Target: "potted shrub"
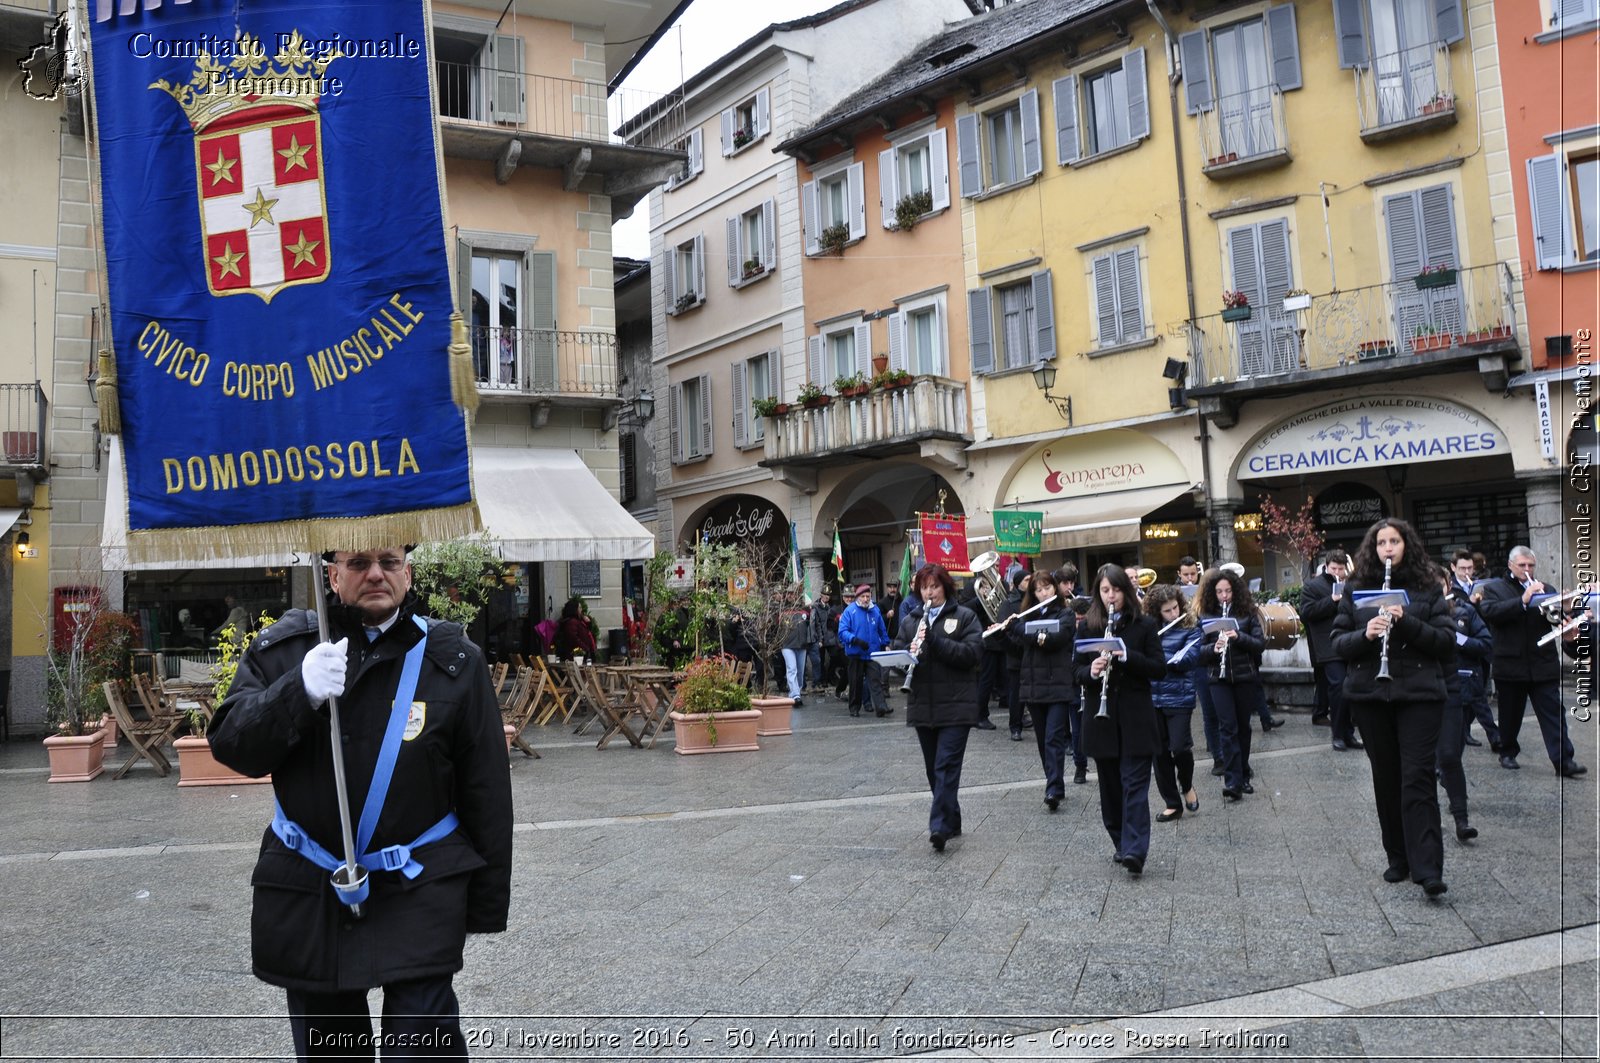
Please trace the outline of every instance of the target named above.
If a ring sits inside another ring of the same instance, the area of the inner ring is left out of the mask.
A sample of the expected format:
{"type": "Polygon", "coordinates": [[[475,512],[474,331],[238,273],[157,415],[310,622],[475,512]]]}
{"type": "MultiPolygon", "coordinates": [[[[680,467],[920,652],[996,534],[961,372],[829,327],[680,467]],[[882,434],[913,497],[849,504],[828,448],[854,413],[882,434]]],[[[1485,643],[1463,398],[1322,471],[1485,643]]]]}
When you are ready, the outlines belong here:
{"type": "Polygon", "coordinates": [[[1368,360],[1391,357],[1395,354],[1393,341],[1388,339],[1365,341],[1358,346],[1358,360],[1368,360]]]}
{"type": "Polygon", "coordinates": [[[741,275],[742,279],[749,279],[759,275],[765,271],[765,266],[759,259],[748,259],[743,262],[741,275]]]}
{"type": "Polygon", "coordinates": [[[698,299],[697,295],[692,291],[686,291],[678,296],[674,308],[676,313],[682,313],[692,308],[697,305],[698,299]]]}
{"type": "Polygon", "coordinates": [[[752,400],[753,409],[758,416],[767,417],[778,416],[788,412],[789,404],[782,402],[777,397],[765,397],[752,400]]]}
{"type": "Polygon", "coordinates": [[[910,386],[914,381],[914,377],[909,371],[902,369],[886,370],[874,377],[871,383],[873,387],[885,389],[892,389],[910,386]]]}
{"type": "Polygon", "coordinates": [[[931,190],[908,194],[900,199],[895,208],[896,230],[901,231],[908,231],[914,227],[922,217],[931,211],[933,204],[931,190]]]}
{"type": "Polygon", "coordinates": [[[751,693],[736,677],[739,663],[724,653],[692,660],[675,693],[670,717],[674,723],[677,753],[684,755],[755,750],[759,748],[755,732],[762,713],[751,707],[751,693]]]}
{"type": "Polygon", "coordinates": [[[50,783],[90,781],[102,772],[106,737],[98,723],[107,708],[102,683],[126,673],[127,654],[136,636],[136,626],[131,617],[105,607],[105,594],[93,594],[72,603],[80,608],[66,614],[69,619],[64,649],[50,648],[45,655],[47,668],[46,709],[52,732],[44,741],[51,765],[50,783]]]}
{"type": "Polygon", "coordinates": [[[1311,295],[1303,289],[1294,289],[1286,293],[1283,302],[1283,308],[1285,312],[1296,312],[1309,310],[1311,303],[1311,295]]]}
{"type": "Polygon", "coordinates": [[[797,397],[800,402],[805,408],[812,409],[823,407],[831,403],[832,397],[814,383],[807,383],[801,390],[797,397]]]}
{"type": "Polygon", "coordinates": [[[832,385],[834,390],[841,398],[858,396],[866,394],[871,388],[864,374],[858,373],[836,378],[832,385]]]}
{"type": "Polygon", "coordinates": [[[733,136],[733,146],[734,150],[738,150],[753,141],[754,137],[754,133],[751,129],[741,128],[735,130],[733,136]]]}
{"type": "Polygon", "coordinates": [[[1446,92],[1438,92],[1422,107],[1422,115],[1429,115],[1453,110],[1455,104],[1453,94],[1446,92]]]}
{"type": "Polygon", "coordinates": [[[839,222],[823,229],[819,236],[819,245],[823,254],[840,254],[849,240],[849,229],[847,223],[839,222]]]}
{"type": "MultiPolygon", "coordinates": [[[[174,739],[173,745],[179,760],[179,787],[271,783],[270,775],[257,778],[245,776],[217,762],[211,752],[208,736],[210,715],[198,706],[188,710],[187,717],[190,735],[174,739]]],[[[240,659],[250,644],[275,621],[263,611],[249,627],[242,631],[233,623],[226,624],[217,634],[218,661],[213,670],[212,705],[220,705],[231,688],[240,659]]]]}
{"type": "Polygon", "coordinates": [[[1223,295],[1223,309],[1221,315],[1223,322],[1235,322],[1247,320],[1252,316],[1252,308],[1245,293],[1240,291],[1224,290],[1223,295]]]}
{"type": "Polygon", "coordinates": [[[1456,268],[1451,265],[1425,267],[1414,279],[1415,288],[1421,290],[1449,287],[1456,283],[1456,268]]]}

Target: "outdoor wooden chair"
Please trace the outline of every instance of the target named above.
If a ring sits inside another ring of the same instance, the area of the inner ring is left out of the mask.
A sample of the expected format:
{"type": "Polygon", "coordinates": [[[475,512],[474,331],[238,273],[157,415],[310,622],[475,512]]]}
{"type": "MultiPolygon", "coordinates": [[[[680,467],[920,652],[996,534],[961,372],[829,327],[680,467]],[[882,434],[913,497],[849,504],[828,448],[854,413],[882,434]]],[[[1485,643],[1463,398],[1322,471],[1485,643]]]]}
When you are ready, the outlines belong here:
{"type": "Polygon", "coordinates": [[[133,751],[113,776],[115,780],[124,777],[138,759],[148,759],[161,776],[165,777],[171,770],[171,765],[161,750],[177,729],[181,718],[174,715],[162,717],[147,714],[138,719],[130,709],[120,683],[109,680],[102,684],[108,706],[122,733],[129,741],[133,751]]]}
{"type": "Polygon", "coordinates": [[[510,667],[507,662],[498,662],[491,667],[491,681],[497,697],[503,693],[503,687],[509,673],[510,667]]]}
{"type": "Polygon", "coordinates": [[[168,720],[174,721],[174,731],[184,721],[186,714],[176,706],[176,698],[170,695],[163,688],[160,682],[147,675],[136,673],[130,678],[136,697],[146,713],[153,719],[168,720]]]}
{"type": "Polygon", "coordinates": [[[573,689],[565,676],[559,673],[548,664],[544,658],[538,656],[531,658],[533,668],[547,679],[543,686],[545,706],[536,717],[536,723],[541,726],[547,724],[558,710],[561,714],[563,723],[569,722],[576,706],[573,689]]]}
{"type": "Polygon", "coordinates": [[[542,673],[536,677],[533,668],[519,668],[516,684],[520,690],[507,704],[503,711],[503,721],[514,729],[511,741],[513,747],[520,750],[527,756],[537,759],[542,759],[540,754],[523,738],[523,732],[532,720],[541,699],[542,692],[548,681],[548,674],[542,673]]]}
{"type": "Polygon", "coordinates": [[[661,730],[670,725],[669,714],[672,704],[672,695],[666,679],[648,675],[640,676],[627,676],[626,681],[630,691],[631,713],[641,719],[640,736],[641,740],[648,738],[647,747],[652,748],[661,730]]]}
{"type": "Polygon", "coordinates": [[[628,727],[627,718],[631,713],[629,695],[624,691],[608,690],[603,681],[600,668],[591,666],[581,667],[573,663],[569,665],[569,672],[583,702],[594,714],[575,731],[581,735],[597,720],[604,728],[595,748],[604,749],[614,735],[623,734],[634,748],[643,747],[639,737],[628,727]]]}

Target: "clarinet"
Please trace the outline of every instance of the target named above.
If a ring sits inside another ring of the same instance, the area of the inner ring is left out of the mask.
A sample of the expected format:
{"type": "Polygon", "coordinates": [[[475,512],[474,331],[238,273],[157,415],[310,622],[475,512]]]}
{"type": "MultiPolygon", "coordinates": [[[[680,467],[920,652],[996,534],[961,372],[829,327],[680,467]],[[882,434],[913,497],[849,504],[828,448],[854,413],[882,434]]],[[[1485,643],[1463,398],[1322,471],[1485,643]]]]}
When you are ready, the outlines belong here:
{"type": "MultiPolygon", "coordinates": [[[[1392,618],[1386,621],[1386,626],[1381,638],[1380,666],[1375,679],[1388,681],[1392,679],[1389,670],[1389,645],[1390,635],[1389,626],[1392,626],[1392,618]]],[[[1387,591],[1391,590],[1392,560],[1386,558],[1384,562],[1385,568],[1385,575],[1382,590],[1387,591]]],[[[1381,608],[1379,614],[1384,614],[1381,608]]]]}
{"type": "MultiPolygon", "coordinates": [[[[911,665],[907,666],[900,689],[902,693],[910,693],[912,688],[912,680],[917,661],[913,661],[911,665]]],[[[927,629],[927,613],[925,608],[916,633],[912,641],[914,644],[924,637],[927,629]]]]}
{"type": "MultiPolygon", "coordinates": [[[[1226,681],[1227,675],[1228,652],[1230,648],[1229,642],[1232,640],[1226,640],[1223,644],[1223,648],[1220,659],[1218,678],[1222,681],[1226,681]]],[[[1231,602],[1222,605],[1222,614],[1223,618],[1227,618],[1231,608],[1231,602]]]]}
{"type": "MultiPolygon", "coordinates": [[[[1099,706],[1096,718],[1103,718],[1108,716],[1108,695],[1111,678],[1111,673],[1115,658],[1109,649],[1102,652],[1101,658],[1107,662],[1101,676],[1101,686],[1099,706]]],[[[1106,632],[1109,637],[1116,620],[1116,614],[1112,614],[1107,623],[1106,632]]]]}

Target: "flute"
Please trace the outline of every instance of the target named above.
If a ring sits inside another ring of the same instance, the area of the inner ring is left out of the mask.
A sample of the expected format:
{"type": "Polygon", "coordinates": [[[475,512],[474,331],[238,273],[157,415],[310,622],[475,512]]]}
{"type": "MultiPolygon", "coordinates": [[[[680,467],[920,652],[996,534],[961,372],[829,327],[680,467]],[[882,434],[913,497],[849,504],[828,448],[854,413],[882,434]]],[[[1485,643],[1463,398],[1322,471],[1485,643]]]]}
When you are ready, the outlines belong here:
{"type": "Polygon", "coordinates": [[[983,632],[983,637],[986,638],[1001,631],[1013,621],[1028,616],[1056,600],[1055,598],[1050,598],[1013,615],[1005,620],[991,626],[983,632]]]}
{"type": "MultiPolygon", "coordinates": [[[[1382,608],[1379,615],[1386,615],[1386,625],[1381,638],[1380,666],[1375,678],[1379,680],[1391,680],[1388,658],[1390,633],[1389,629],[1392,625],[1392,620],[1382,608]]],[[[1392,558],[1386,558],[1384,562],[1385,568],[1385,575],[1382,590],[1387,591],[1391,590],[1392,558]]]]}

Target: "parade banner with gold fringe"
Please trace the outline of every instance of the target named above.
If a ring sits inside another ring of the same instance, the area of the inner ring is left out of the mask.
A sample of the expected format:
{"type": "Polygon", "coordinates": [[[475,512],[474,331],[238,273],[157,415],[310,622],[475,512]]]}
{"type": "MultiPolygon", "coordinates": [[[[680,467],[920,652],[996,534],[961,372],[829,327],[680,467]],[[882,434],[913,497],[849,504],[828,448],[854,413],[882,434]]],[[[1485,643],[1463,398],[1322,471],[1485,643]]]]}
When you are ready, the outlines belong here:
{"type": "Polygon", "coordinates": [[[113,344],[98,381],[102,429],[122,432],[126,467],[130,558],[149,561],[262,553],[274,548],[322,550],[455,537],[475,531],[480,521],[471,490],[467,405],[475,396],[466,346],[452,329],[452,280],[447,257],[427,6],[424,0],[308,4],[283,0],[93,0],[87,28],[96,189],[113,344]]]}

